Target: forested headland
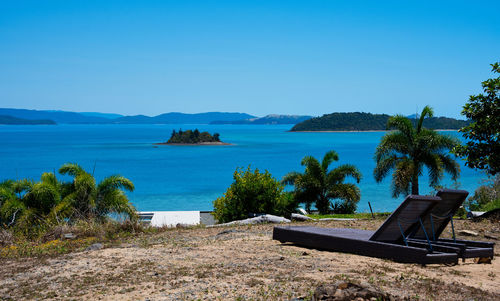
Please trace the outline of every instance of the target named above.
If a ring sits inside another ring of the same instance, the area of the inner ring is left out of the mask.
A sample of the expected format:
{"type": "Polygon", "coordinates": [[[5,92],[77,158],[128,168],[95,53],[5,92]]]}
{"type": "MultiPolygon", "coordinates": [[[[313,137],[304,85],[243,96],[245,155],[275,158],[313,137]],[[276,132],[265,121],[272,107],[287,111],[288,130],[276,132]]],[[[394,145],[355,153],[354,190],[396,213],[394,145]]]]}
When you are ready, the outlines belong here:
{"type": "MultiPolygon", "coordinates": [[[[391,116],[386,114],[376,114],[357,112],[353,112],[351,113],[336,113],[326,114],[320,117],[316,117],[302,122],[294,126],[290,131],[378,131],[387,130],[387,122],[391,116]]],[[[454,118],[440,117],[425,118],[424,127],[432,129],[444,129],[457,130],[469,124],[469,121],[453,119],[454,118]]],[[[410,118],[415,124],[416,118],[410,118]]]]}

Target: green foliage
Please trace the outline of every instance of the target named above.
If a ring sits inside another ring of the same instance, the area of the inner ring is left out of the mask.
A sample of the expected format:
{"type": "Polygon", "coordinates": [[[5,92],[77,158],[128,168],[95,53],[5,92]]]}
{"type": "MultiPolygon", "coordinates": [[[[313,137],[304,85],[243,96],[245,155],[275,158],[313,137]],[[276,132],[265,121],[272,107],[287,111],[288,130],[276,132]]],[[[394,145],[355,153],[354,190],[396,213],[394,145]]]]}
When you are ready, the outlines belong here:
{"type": "Polygon", "coordinates": [[[224,194],[213,202],[214,206],[214,217],[221,223],[248,218],[250,213],[263,213],[284,216],[288,216],[295,211],[298,205],[290,195],[284,192],[284,187],[266,170],[263,174],[256,168],[253,172],[249,166],[246,170],[237,167],[233,175],[234,181],[224,194]]]}
{"type": "Polygon", "coordinates": [[[492,179],[485,185],[480,186],[475,192],[474,195],[468,198],[464,205],[470,211],[488,211],[500,208],[500,175],[498,175],[492,179]]]}
{"type": "MultiPolygon", "coordinates": [[[[390,116],[386,114],[377,114],[354,112],[352,113],[338,113],[326,114],[321,117],[312,118],[295,125],[291,131],[356,131],[379,130],[385,130],[390,116]]],[[[424,122],[424,126],[431,129],[458,129],[464,127],[469,123],[468,121],[458,120],[452,118],[440,117],[432,117],[426,119],[424,122]]],[[[413,123],[417,123],[418,119],[410,119],[413,123]]]]}
{"type": "Polygon", "coordinates": [[[170,138],[166,143],[172,144],[176,143],[189,144],[203,143],[212,142],[220,142],[220,136],[217,132],[213,136],[206,132],[199,132],[197,128],[194,131],[190,130],[185,131],[179,130],[177,133],[174,129],[170,138]]]}
{"type": "MultiPolygon", "coordinates": [[[[500,172],[500,97],[499,93],[500,89],[500,76],[482,82],[484,94],[472,95],[461,113],[473,122],[460,130],[463,136],[468,140],[465,145],[457,146],[454,150],[455,153],[466,159],[466,165],[473,168],[484,169],[489,175],[494,175],[500,172]]],[[[494,73],[500,74],[500,66],[498,62],[491,65],[494,73]]]]}
{"type": "Polygon", "coordinates": [[[14,226],[27,232],[33,232],[42,231],[53,226],[83,219],[104,221],[108,215],[112,213],[125,215],[131,219],[135,219],[136,215],[135,209],[130,203],[123,190],[133,191],[134,187],[131,181],[121,176],[111,176],[105,179],[97,185],[93,176],[76,164],[64,164],[59,171],[63,175],[73,176],[73,182],[60,182],[54,173],[43,173],[38,182],[25,179],[16,181],[8,180],[0,183],[0,221],[3,226],[14,226]]]}
{"type": "Polygon", "coordinates": [[[348,177],[352,177],[359,183],[362,176],[359,170],[354,165],[345,164],[329,171],[328,168],[333,161],[338,161],[338,154],[334,151],[329,151],[325,155],[321,163],[313,157],[309,156],[304,157],[301,163],[305,168],[305,173],[291,172],[284,176],[281,183],[289,185],[294,185],[294,198],[300,203],[304,203],[308,212],[313,203],[321,214],[327,214],[331,209],[336,213],[354,213],[360,198],[360,190],[355,184],[343,182],[348,177]]]}
{"type": "Polygon", "coordinates": [[[376,167],[374,170],[374,177],[377,182],[381,182],[389,173],[392,169],[392,194],[394,198],[400,195],[408,195],[410,192],[418,196],[419,192],[418,181],[423,172],[423,168],[427,167],[431,186],[437,186],[442,178],[444,172],[449,173],[454,181],[458,178],[460,172],[460,168],[458,164],[447,152],[460,143],[456,138],[446,135],[441,134],[433,130],[428,129],[423,126],[425,118],[434,116],[431,108],[426,106],[423,110],[417,124],[413,124],[409,118],[399,115],[393,116],[388,120],[387,127],[396,130],[386,134],[382,139],[375,152],[376,167]]]}

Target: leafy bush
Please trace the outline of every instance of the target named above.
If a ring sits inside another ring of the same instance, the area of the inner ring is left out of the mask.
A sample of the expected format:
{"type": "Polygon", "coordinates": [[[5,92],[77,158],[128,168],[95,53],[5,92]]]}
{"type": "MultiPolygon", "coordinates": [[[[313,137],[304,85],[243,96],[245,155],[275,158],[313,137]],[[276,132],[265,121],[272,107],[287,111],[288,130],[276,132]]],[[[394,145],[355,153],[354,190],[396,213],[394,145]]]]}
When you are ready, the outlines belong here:
{"type": "Polygon", "coordinates": [[[249,166],[246,170],[239,168],[236,169],[233,176],[234,181],[224,194],[213,202],[214,206],[214,217],[221,223],[248,218],[251,213],[263,213],[284,216],[288,216],[297,209],[298,203],[292,198],[290,194],[284,192],[284,188],[282,184],[271,175],[267,170],[263,174],[256,168],[253,172],[249,166]]]}
{"type": "Polygon", "coordinates": [[[0,226],[7,227],[15,227],[16,231],[31,235],[46,231],[57,225],[63,225],[67,223],[74,223],[79,220],[95,220],[101,222],[105,221],[110,214],[124,215],[132,220],[136,220],[136,210],[129,201],[123,190],[133,191],[134,187],[131,181],[123,177],[115,175],[106,178],[97,184],[94,177],[77,164],[65,164],[59,169],[60,174],[72,176],[73,180],[69,182],[60,182],[54,173],[43,173],[39,182],[25,179],[16,181],[8,180],[0,183],[0,226]]]}
{"type": "Polygon", "coordinates": [[[474,193],[465,203],[465,207],[467,207],[469,211],[489,211],[495,209],[500,208],[500,175],[498,175],[487,184],[480,186],[474,193]]]}

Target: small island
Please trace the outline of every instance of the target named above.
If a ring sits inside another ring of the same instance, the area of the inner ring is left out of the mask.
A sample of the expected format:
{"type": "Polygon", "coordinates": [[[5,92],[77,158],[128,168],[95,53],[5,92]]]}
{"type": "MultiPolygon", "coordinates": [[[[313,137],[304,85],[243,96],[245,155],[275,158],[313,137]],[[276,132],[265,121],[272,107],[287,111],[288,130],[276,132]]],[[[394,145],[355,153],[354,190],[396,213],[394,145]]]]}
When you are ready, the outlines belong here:
{"type": "Polygon", "coordinates": [[[225,143],[220,140],[220,135],[217,133],[211,134],[207,132],[201,132],[197,129],[193,130],[189,130],[183,131],[181,130],[177,131],[173,130],[170,138],[167,142],[159,143],[155,143],[155,145],[216,145],[230,145],[229,143],[225,143]]]}

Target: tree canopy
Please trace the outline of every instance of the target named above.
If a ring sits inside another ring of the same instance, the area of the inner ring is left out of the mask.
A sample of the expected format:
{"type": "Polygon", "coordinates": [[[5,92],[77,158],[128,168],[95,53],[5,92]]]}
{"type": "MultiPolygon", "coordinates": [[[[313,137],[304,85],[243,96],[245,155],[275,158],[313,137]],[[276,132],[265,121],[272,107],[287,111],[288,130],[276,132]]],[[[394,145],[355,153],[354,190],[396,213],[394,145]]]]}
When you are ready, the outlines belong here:
{"type": "Polygon", "coordinates": [[[376,166],[374,170],[374,177],[377,182],[381,182],[389,173],[392,169],[392,193],[394,198],[401,194],[408,195],[409,193],[419,195],[419,178],[423,173],[425,167],[427,167],[431,186],[437,186],[442,178],[444,172],[450,174],[453,180],[456,180],[460,172],[460,167],[453,157],[449,154],[449,150],[453,149],[459,142],[456,138],[446,135],[441,134],[433,130],[423,127],[424,119],[433,116],[433,110],[427,105],[422,111],[418,122],[415,126],[409,118],[399,115],[394,116],[389,119],[387,124],[387,128],[396,130],[388,133],[383,137],[375,152],[375,156],[376,166]]]}
{"type": "MultiPolygon", "coordinates": [[[[466,165],[470,167],[484,170],[491,175],[495,175],[500,172],[500,97],[499,93],[500,87],[500,76],[482,82],[483,93],[476,95],[471,95],[468,101],[463,108],[462,114],[472,121],[468,126],[463,127],[460,131],[464,137],[468,140],[464,145],[458,146],[454,149],[455,153],[466,159],[466,165]]],[[[493,73],[500,74],[500,66],[498,62],[491,65],[493,73]]]]}
{"type": "MultiPolygon", "coordinates": [[[[356,112],[349,113],[338,113],[326,114],[321,117],[317,117],[306,120],[294,126],[290,131],[357,131],[380,130],[385,130],[387,122],[391,116],[386,114],[376,114],[356,112]]],[[[432,117],[424,119],[424,126],[428,128],[437,129],[459,129],[467,125],[469,121],[460,120],[444,117],[432,117]]],[[[409,118],[415,124],[419,121],[415,118],[409,118]]]]}
{"type": "Polygon", "coordinates": [[[248,218],[251,213],[273,214],[283,216],[288,216],[297,209],[297,204],[284,190],[284,186],[267,171],[263,173],[256,169],[252,171],[250,166],[245,170],[237,168],[233,175],[234,181],[224,194],[224,195],[218,198],[214,202],[214,217],[220,222],[228,222],[248,218]]]}
{"type": "Polygon", "coordinates": [[[39,181],[25,179],[21,180],[7,180],[0,183],[0,224],[7,226],[16,226],[30,231],[34,229],[66,222],[72,222],[82,219],[87,220],[92,219],[103,220],[111,213],[124,214],[133,220],[136,216],[135,209],[126,196],[124,190],[133,191],[134,186],[130,180],[118,175],[107,177],[97,184],[94,177],[77,164],[67,163],[60,168],[59,172],[64,175],[72,176],[72,181],[59,181],[54,173],[43,173],[39,181]]]}

